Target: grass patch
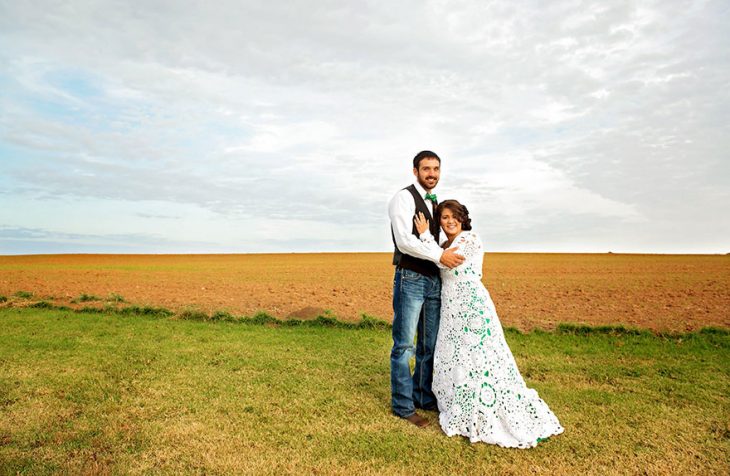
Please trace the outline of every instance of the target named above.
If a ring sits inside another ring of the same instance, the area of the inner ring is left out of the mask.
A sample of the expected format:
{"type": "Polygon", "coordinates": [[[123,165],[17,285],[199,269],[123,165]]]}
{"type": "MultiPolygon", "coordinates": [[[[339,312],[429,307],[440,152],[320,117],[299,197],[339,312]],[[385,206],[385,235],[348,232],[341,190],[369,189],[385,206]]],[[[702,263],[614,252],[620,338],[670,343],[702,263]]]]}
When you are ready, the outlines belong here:
{"type": "Polygon", "coordinates": [[[258,312],[252,317],[245,317],[240,320],[240,322],[248,324],[263,325],[267,325],[271,326],[280,324],[282,322],[270,315],[264,312],[258,312]]]}
{"type": "Polygon", "coordinates": [[[505,333],[528,385],[537,389],[565,426],[567,432],[529,451],[511,450],[444,436],[438,427],[436,413],[424,413],[433,425],[422,431],[390,415],[389,369],[390,333],[381,324],[343,326],[328,319],[286,324],[263,312],[245,320],[222,312],[215,323],[170,318],[169,310],[129,307],[130,320],[123,312],[83,312],[20,308],[0,308],[0,463],[6,473],[48,474],[52,473],[319,474],[526,474],[727,473],[730,435],[730,335],[717,329],[687,334],[681,340],[652,335],[599,332],[505,333]]]}
{"type": "Polygon", "coordinates": [[[124,298],[119,294],[111,292],[107,297],[106,300],[108,302],[118,303],[122,303],[126,302],[124,298]]]}
{"type": "Polygon", "coordinates": [[[392,325],[385,321],[362,313],[360,321],[354,322],[338,320],[332,313],[328,311],[314,319],[310,320],[290,319],[282,320],[272,316],[265,312],[259,312],[251,317],[233,315],[226,311],[217,311],[210,315],[201,310],[189,307],[177,313],[165,308],[149,306],[134,306],[118,307],[107,302],[103,307],[97,306],[89,306],[73,309],[63,305],[59,306],[46,301],[39,301],[26,306],[32,308],[75,312],[82,314],[116,314],[124,316],[147,316],[159,318],[165,318],[174,317],[180,320],[215,322],[224,322],[254,325],[265,325],[271,327],[295,327],[299,326],[312,327],[333,327],[347,329],[391,329],[392,325]]]}
{"type": "Polygon", "coordinates": [[[166,318],[174,315],[174,312],[165,308],[150,306],[129,306],[117,309],[112,308],[107,311],[113,313],[122,314],[120,315],[144,316],[158,318],[166,318]]]}
{"type": "Polygon", "coordinates": [[[703,335],[730,336],[730,329],[726,329],[717,327],[709,327],[705,327],[698,332],[703,335]]]}
{"type": "Polygon", "coordinates": [[[180,312],[177,316],[180,319],[186,320],[201,321],[206,321],[210,320],[210,316],[204,312],[196,309],[189,308],[180,312]]]}
{"type": "Polygon", "coordinates": [[[234,322],[238,319],[227,311],[216,311],[210,316],[210,320],[216,322],[234,322]]]}
{"type": "Polygon", "coordinates": [[[30,299],[33,297],[33,293],[28,291],[17,291],[14,295],[15,297],[23,299],[30,299]]]}
{"type": "Polygon", "coordinates": [[[359,327],[363,329],[391,329],[393,325],[381,319],[371,316],[367,314],[362,314],[360,324],[359,322],[359,327]]]}
{"type": "Polygon", "coordinates": [[[647,335],[652,334],[647,329],[630,328],[620,325],[611,325],[591,326],[567,323],[559,323],[556,328],[556,332],[560,334],[585,335],[596,334],[600,334],[616,336],[623,336],[632,335],[636,336],[643,335],[647,335]]]}
{"type": "Polygon", "coordinates": [[[97,296],[84,293],[83,293],[71,301],[71,303],[90,302],[99,301],[103,300],[101,298],[97,296]]]}

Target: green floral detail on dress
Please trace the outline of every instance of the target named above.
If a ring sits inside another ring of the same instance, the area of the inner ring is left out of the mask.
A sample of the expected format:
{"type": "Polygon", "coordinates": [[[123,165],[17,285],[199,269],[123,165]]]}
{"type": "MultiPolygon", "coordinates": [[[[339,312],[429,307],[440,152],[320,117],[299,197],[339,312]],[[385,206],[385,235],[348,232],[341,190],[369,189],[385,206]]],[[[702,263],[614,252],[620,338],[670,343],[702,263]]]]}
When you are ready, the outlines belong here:
{"type": "Polygon", "coordinates": [[[488,408],[492,408],[497,402],[497,394],[495,388],[487,382],[483,382],[481,385],[481,390],[479,394],[479,402],[488,408]]]}

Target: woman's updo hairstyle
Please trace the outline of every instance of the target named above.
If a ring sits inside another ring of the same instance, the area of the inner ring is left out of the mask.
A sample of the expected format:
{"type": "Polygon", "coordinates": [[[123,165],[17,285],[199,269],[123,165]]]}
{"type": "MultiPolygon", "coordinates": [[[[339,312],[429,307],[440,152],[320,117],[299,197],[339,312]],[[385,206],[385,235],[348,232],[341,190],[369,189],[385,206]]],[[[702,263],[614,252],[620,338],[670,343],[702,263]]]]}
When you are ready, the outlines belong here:
{"type": "Polygon", "coordinates": [[[463,205],[456,200],[446,200],[438,204],[436,211],[436,220],[440,223],[441,214],[445,209],[449,209],[453,214],[456,219],[462,224],[462,230],[468,231],[472,229],[471,221],[467,207],[463,205]]]}

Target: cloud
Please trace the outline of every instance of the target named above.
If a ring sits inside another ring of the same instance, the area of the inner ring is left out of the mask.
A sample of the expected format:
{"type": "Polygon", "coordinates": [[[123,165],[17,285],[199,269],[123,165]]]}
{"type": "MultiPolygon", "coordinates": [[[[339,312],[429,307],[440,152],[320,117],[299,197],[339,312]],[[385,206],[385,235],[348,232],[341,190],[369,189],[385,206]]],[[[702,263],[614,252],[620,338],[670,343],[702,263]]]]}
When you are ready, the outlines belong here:
{"type": "Polygon", "coordinates": [[[4,254],[27,254],[50,253],[85,252],[149,253],[172,252],[187,252],[204,249],[210,249],[215,243],[175,240],[170,240],[159,234],[128,233],[124,234],[86,234],[70,233],[38,228],[27,228],[11,227],[0,225],[0,252],[4,254]]]}
{"type": "MultiPolygon", "coordinates": [[[[721,204],[728,202],[730,93],[727,82],[730,60],[724,49],[728,10],[719,2],[579,2],[568,0],[538,6],[527,3],[446,1],[355,4],[325,3],[217,2],[214,8],[197,3],[147,2],[144,7],[115,2],[4,3],[0,29],[0,97],[0,155],[4,203],[21,204],[39,199],[59,204],[96,203],[99,213],[114,204],[126,203],[125,223],[130,234],[148,229],[144,222],[171,216],[202,220],[195,229],[219,230],[210,247],[231,246],[220,234],[240,237],[246,227],[257,230],[253,243],[283,251],[308,249],[318,242],[326,249],[369,250],[389,248],[385,207],[391,195],[411,180],[409,160],[419,149],[434,149],[444,158],[444,175],[438,194],[462,197],[496,240],[495,247],[540,249],[533,236],[552,236],[542,245],[550,250],[569,242],[577,251],[607,246],[599,230],[614,230],[615,240],[634,250],[668,249],[665,223],[696,231],[677,243],[676,251],[708,251],[719,246],[712,233],[730,234],[721,204]],[[164,212],[140,212],[137,208],[150,202],[165,203],[164,212]],[[307,238],[281,238],[283,232],[307,238]]],[[[11,226],[43,229],[47,224],[30,222],[15,209],[3,210],[0,221],[11,226]]],[[[190,228],[160,230],[172,243],[190,228]]]]}

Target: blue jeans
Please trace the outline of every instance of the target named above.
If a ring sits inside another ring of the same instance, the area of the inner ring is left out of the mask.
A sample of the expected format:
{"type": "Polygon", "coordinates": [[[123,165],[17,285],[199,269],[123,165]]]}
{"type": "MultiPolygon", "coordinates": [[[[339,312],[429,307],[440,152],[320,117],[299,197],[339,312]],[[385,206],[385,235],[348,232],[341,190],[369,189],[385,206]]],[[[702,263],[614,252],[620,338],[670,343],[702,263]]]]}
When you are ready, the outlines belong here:
{"type": "Polygon", "coordinates": [[[392,331],[393,343],[391,354],[391,378],[392,410],[395,415],[405,418],[415,413],[415,407],[431,409],[436,407],[436,400],[432,390],[434,350],[440,321],[441,293],[441,282],[439,276],[430,277],[407,269],[396,268],[394,280],[393,295],[394,318],[392,331]],[[409,362],[415,351],[416,361],[414,373],[410,372],[409,362]],[[416,332],[418,339],[414,346],[416,332]]]}

